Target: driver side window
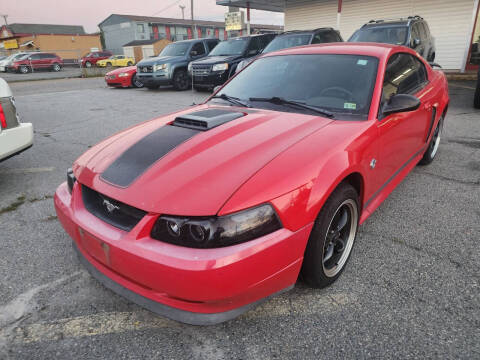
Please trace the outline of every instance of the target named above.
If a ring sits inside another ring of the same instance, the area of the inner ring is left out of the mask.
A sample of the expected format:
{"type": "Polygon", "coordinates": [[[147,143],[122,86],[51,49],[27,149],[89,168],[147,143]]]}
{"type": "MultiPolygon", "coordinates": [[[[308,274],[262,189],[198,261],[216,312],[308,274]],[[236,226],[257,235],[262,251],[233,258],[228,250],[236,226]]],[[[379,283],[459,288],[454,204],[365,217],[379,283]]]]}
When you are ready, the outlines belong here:
{"type": "Polygon", "coordinates": [[[420,90],[424,86],[427,81],[426,70],[422,63],[412,55],[404,53],[396,53],[388,61],[384,78],[382,94],[382,103],[387,102],[393,95],[400,94],[413,94],[420,90]]]}

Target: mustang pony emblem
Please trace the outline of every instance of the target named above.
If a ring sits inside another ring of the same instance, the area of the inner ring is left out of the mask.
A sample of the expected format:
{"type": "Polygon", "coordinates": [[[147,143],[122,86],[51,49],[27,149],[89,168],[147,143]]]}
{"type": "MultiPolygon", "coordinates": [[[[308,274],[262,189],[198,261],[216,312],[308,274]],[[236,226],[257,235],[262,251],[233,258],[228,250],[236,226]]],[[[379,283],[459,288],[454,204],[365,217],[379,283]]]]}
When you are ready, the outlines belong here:
{"type": "Polygon", "coordinates": [[[118,206],[113,204],[109,201],[106,199],[104,199],[103,202],[103,204],[108,212],[111,213],[115,210],[119,210],[121,208],[118,206]]]}

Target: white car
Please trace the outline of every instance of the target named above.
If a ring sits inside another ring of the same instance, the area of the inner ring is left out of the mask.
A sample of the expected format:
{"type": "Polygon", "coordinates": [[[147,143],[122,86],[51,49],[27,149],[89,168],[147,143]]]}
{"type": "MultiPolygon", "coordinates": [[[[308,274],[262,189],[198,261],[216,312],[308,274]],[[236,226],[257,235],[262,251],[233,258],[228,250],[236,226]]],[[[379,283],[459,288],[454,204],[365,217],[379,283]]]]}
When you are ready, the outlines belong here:
{"type": "Polygon", "coordinates": [[[20,153],[27,149],[33,145],[33,127],[31,123],[21,123],[16,108],[14,99],[10,88],[6,81],[0,78],[0,162],[20,153]]]}
{"type": "Polygon", "coordinates": [[[19,58],[27,54],[29,54],[25,52],[23,52],[19,53],[13,54],[0,61],[0,72],[5,72],[7,71],[7,67],[11,61],[12,62],[14,60],[19,58]]]}

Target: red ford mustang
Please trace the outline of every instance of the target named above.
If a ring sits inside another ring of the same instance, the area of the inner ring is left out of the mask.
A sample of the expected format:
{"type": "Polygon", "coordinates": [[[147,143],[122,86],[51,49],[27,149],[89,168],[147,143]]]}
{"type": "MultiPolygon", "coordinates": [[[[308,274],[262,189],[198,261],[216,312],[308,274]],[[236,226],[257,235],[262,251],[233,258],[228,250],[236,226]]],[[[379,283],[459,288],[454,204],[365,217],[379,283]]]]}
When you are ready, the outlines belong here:
{"type": "Polygon", "coordinates": [[[254,61],[202,105],[146,122],[116,134],[90,149],[75,162],[64,183],[56,191],[55,204],[59,220],[72,239],[81,261],[99,281],[109,288],[146,308],[170,318],[192,324],[210,324],[224,321],[239,315],[267,297],[293,287],[300,272],[307,283],[318,288],[332,284],[344,269],[353,247],[358,228],[416,165],[430,163],[437,153],[442,127],[449,101],[446,79],[442,72],[434,70],[415,52],[405,47],[375,44],[347,43],[299,47],[268,54],[254,61]]]}
{"type": "Polygon", "coordinates": [[[105,80],[108,86],[115,87],[132,87],[141,88],[145,85],[137,79],[136,72],[136,66],[128,66],[130,67],[125,67],[113,70],[105,74],[105,80]]]}

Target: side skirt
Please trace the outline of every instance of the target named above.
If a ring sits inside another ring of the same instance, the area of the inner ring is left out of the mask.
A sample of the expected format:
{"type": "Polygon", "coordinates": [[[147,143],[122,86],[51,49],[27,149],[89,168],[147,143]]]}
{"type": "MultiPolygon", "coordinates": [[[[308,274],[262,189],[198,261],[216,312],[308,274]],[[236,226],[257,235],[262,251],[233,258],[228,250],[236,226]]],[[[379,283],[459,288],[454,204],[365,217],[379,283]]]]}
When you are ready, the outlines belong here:
{"type": "Polygon", "coordinates": [[[391,178],[386,181],[380,188],[366,203],[361,215],[360,219],[359,224],[362,224],[381,204],[390,194],[403,180],[422,158],[426,148],[422,146],[422,149],[415,154],[398,170],[393,174],[391,178]]]}

